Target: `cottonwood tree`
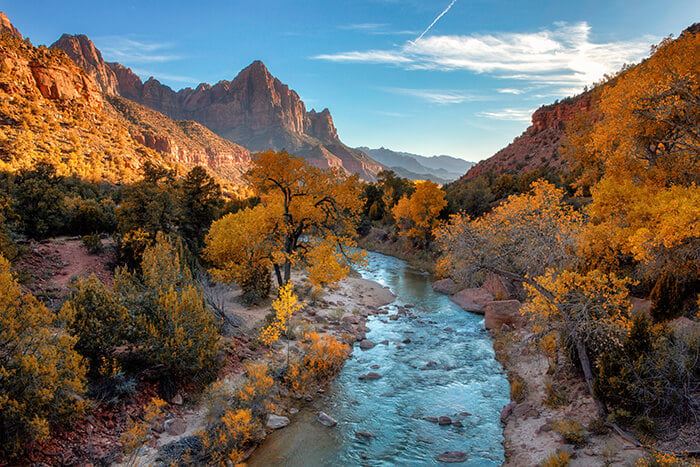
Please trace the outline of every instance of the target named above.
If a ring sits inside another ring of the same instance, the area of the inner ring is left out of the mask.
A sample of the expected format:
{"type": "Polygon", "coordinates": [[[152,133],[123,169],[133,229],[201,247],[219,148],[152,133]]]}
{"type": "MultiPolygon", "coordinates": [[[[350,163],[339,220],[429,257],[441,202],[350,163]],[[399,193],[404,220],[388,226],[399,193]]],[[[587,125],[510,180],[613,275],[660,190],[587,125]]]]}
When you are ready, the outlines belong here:
{"type": "Polygon", "coordinates": [[[436,184],[428,180],[426,181],[419,181],[415,183],[416,187],[414,192],[410,196],[404,195],[391,210],[400,234],[413,240],[422,247],[427,248],[431,243],[433,229],[439,225],[438,215],[446,206],[445,192],[436,184]]]}
{"type": "MultiPolygon", "coordinates": [[[[283,151],[279,153],[268,151],[256,156],[245,178],[256,195],[260,197],[260,204],[226,216],[213,223],[206,240],[205,256],[214,264],[213,274],[225,281],[235,280],[245,289],[253,277],[267,276],[271,265],[280,288],[290,280],[292,267],[307,264],[314,248],[337,248],[342,254],[333,257],[340,264],[351,263],[360,260],[361,254],[352,250],[356,236],[356,226],[362,206],[361,188],[356,175],[349,176],[336,168],[323,170],[310,166],[301,158],[292,156],[283,151]]],[[[326,277],[316,277],[317,282],[329,282],[326,277]]],[[[326,269],[322,268],[315,271],[321,275],[326,269]]]]}
{"type": "Polygon", "coordinates": [[[437,240],[442,252],[438,265],[438,272],[468,283],[480,272],[488,271],[524,284],[532,298],[524,312],[535,320],[535,328],[539,332],[558,330],[573,344],[589,390],[593,393],[594,371],[590,354],[592,349],[597,352],[611,341],[603,341],[605,336],[612,338],[625,330],[628,305],[625,301],[627,291],[622,281],[597,271],[587,276],[581,276],[566,269],[576,262],[576,246],[584,225],[582,215],[564,203],[564,192],[548,182],[540,180],[534,183],[529,193],[514,195],[490,213],[473,220],[465,215],[453,215],[449,223],[437,231],[437,240]]]}

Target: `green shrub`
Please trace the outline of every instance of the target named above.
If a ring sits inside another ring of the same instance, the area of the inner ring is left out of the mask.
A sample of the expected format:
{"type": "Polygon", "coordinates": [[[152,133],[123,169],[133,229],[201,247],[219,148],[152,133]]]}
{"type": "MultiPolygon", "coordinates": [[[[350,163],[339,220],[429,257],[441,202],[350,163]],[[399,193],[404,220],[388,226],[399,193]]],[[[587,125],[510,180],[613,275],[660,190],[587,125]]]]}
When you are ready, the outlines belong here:
{"type": "Polygon", "coordinates": [[[77,340],[60,328],[61,322],[70,320],[70,316],[62,314],[59,319],[31,295],[24,294],[16,281],[12,279],[7,260],[0,256],[0,341],[2,345],[0,358],[0,450],[10,457],[20,454],[34,442],[44,440],[49,436],[52,426],[68,421],[85,408],[81,398],[84,391],[85,379],[85,365],[79,354],[73,348],[77,340]]]}
{"type": "Polygon", "coordinates": [[[82,237],[82,242],[90,254],[98,254],[103,250],[103,246],[99,234],[89,234],[91,235],[86,235],[82,237]]]}
{"type": "Polygon", "coordinates": [[[86,279],[80,279],[72,285],[73,290],[70,297],[63,307],[64,312],[75,316],[71,325],[72,331],[77,338],[76,349],[83,355],[89,358],[92,365],[100,364],[103,358],[112,358],[115,347],[127,343],[128,331],[132,319],[126,307],[94,274],[86,279]]]}

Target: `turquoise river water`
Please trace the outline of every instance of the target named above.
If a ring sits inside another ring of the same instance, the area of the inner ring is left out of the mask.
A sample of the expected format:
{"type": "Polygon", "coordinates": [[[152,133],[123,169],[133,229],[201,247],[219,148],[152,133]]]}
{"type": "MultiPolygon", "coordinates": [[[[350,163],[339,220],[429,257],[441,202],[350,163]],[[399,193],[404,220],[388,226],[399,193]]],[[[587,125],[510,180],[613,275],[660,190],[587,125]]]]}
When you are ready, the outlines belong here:
{"type": "Polygon", "coordinates": [[[249,461],[250,466],[284,465],[289,466],[355,466],[424,465],[438,464],[436,457],[444,451],[464,451],[469,459],[461,465],[482,466],[500,465],[503,461],[502,430],[499,418],[502,407],[509,402],[509,387],[500,365],[495,359],[490,336],[483,329],[483,317],[461,310],[445,296],[434,292],[431,287],[430,277],[399,259],[369,252],[367,266],[360,270],[361,276],[389,287],[397,297],[396,302],[388,306],[391,313],[398,306],[410,304],[414,318],[404,315],[395,321],[388,320],[385,315],[370,317],[366,325],[371,329],[366,338],[378,343],[388,339],[389,345],[378,345],[366,352],[355,347],[354,354],[323,395],[295,417],[293,424],[271,434],[249,461]],[[464,427],[442,426],[422,419],[445,415],[461,422],[464,427]],[[336,427],[328,428],[313,420],[317,411],[323,411],[339,421],[336,427]],[[357,377],[370,371],[378,371],[384,377],[373,381],[362,381],[357,377]],[[368,439],[357,435],[357,431],[371,432],[374,436],[368,439]]]}

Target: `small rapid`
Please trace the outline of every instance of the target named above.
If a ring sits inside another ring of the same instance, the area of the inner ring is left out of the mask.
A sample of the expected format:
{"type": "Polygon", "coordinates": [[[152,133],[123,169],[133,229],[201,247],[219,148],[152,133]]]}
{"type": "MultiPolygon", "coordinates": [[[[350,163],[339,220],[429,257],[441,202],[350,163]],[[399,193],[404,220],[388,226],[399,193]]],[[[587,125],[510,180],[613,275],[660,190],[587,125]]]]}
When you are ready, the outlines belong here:
{"type": "Polygon", "coordinates": [[[432,291],[430,277],[401,260],[376,253],[368,253],[368,265],[359,271],[363,277],[389,287],[398,299],[386,307],[391,314],[409,309],[396,320],[389,320],[385,314],[371,317],[366,324],[371,330],[366,337],[376,343],[389,341],[366,351],[355,348],[354,357],[347,362],[339,375],[309,409],[302,412],[291,426],[273,433],[254,454],[248,465],[329,466],[359,465],[373,466],[438,464],[436,456],[445,451],[464,451],[469,458],[463,465],[484,466],[501,464],[504,460],[500,411],[509,401],[509,386],[501,367],[495,359],[491,338],[483,328],[483,317],[461,310],[445,296],[432,291]],[[320,409],[340,421],[336,427],[328,428],[313,421],[314,413],[320,409]],[[455,424],[441,426],[423,418],[448,416],[455,424]],[[381,373],[382,378],[371,381],[358,380],[359,376],[370,371],[381,373]],[[360,436],[358,432],[371,432],[373,437],[360,436]]]}

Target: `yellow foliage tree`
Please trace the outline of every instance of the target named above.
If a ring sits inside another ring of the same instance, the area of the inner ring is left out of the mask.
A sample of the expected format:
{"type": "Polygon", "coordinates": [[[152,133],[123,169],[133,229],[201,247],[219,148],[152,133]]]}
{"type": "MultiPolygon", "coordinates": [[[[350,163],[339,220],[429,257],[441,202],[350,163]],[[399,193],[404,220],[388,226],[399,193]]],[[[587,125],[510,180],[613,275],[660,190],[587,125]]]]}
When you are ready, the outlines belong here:
{"type": "Polygon", "coordinates": [[[533,183],[528,193],[510,196],[507,201],[482,217],[475,219],[463,214],[453,215],[445,226],[436,231],[437,242],[441,252],[437,265],[438,274],[452,277],[462,283],[469,283],[483,278],[480,272],[488,271],[520,281],[527,277],[537,277],[550,268],[562,269],[576,262],[576,249],[584,223],[582,215],[564,202],[564,192],[547,181],[540,180],[533,183]]]}
{"type": "Polygon", "coordinates": [[[77,340],[60,327],[60,322],[68,322],[73,318],[63,313],[58,318],[32,295],[23,293],[20,286],[11,276],[9,262],[0,255],[0,349],[0,449],[11,456],[18,454],[34,442],[44,440],[49,436],[52,425],[65,422],[81,412],[84,407],[81,397],[85,389],[86,366],[82,358],[74,349],[77,340]]]}
{"type": "Polygon", "coordinates": [[[676,40],[665,39],[649,58],[638,65],[624,70],[599,91],[600,97],[593,110],[595,117],[589,126],[573,126],[567,129],[569,142],[564,151],[583,169],[582,184],[592,185],[592,201],[588,210],[591,222],[584,238],[582,256],[590,262],[590,267],[608,267],[618,264],[623,254],[645,264],[645,271],[655,280],[662,270],[684,268],[684,274],[700,274],[696,252],[700,242],[700,125],[700,74],[696,53],[700,45],[700,34],[688,31],[676,40]],[[688,266],[687,258],[697,258],[688,266]]]}
{"type": "Polygon", "coordinates": [[[297,297],[293,290],[293,284],[289,280],[284,286],[280,287],[278,298],[272,304],[272,308],[275,313],[275,317],[271,323],[261,330],[259,338],[262,343],[269,346],[278,340],[282,333],[288,334],[289,327],[289,322],[293,313],[303,308],[305,303],[299,302],[297,297]]]}
{"type": "Polygon", "coordinates": [[[445,192],[436,184],[428,180],[416,182],[415,192],[409,197],[403,196],[391,210],[398,227],[400,234],[414,239],[426,248],[430,244],[433,229],[439,225],[438,215],[447,205],[445,192]]]}
{"type": "MultiPolygon", "coordinates": [[[[223,279],[240,281],[252,263],[254,270],[262,270],[272,264],[279,287],[285,284],[290,280],[292,266],[308,263],[307,251],[311,251],[311,242],[325,242],[338,248],[342,255],[343,262],[351,263],[360,259],[359,253],[352,253],[350,249],[357,235],[355,227],[362,207],[361,186],[356,175],[349,176],[336,168],[322,170],[311,166],[301,158],[292,156],[283,151],[279,153],[269,151],[256,155],[246,178],[251,188],[261,201],[257,207],[235,214],[230,214],[213,224],[206,240],[207,246],[205,254],[215,267],[214,274],[223,279]],[[248,226],[250,230],[243,230],[238,223],[248,226]]],[[[337,277],[338,268],[333,268],[333,274],[337,277]]],[[[316,274],[320,282],[327,281],[316,274]]]]}

